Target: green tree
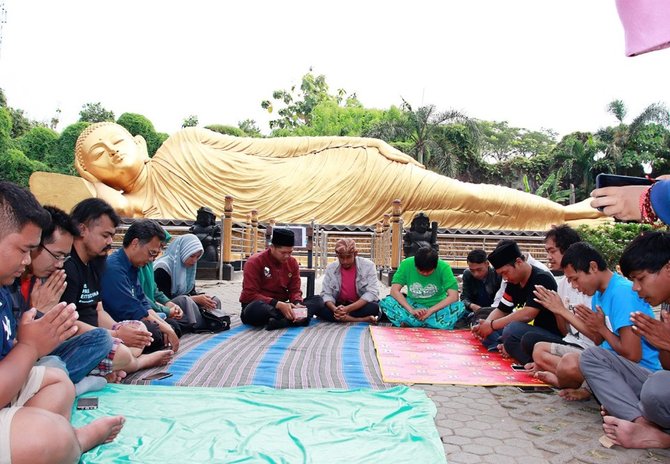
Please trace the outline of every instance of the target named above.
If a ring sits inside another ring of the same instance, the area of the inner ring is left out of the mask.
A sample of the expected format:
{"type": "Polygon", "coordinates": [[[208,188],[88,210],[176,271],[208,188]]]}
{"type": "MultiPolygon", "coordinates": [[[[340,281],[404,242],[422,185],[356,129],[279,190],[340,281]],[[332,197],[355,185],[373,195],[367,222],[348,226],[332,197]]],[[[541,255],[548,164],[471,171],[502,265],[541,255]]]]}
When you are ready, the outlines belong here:
{"type": "Polygon", "coordinates": [[[57,142],[59,138],[59,134],[51,129],[43,127],[34,127],[26,134],[16,140],[17,147],[30,159],[38,161],[44,161],[48,155],[56,149],[57,142]]]}
{"type": "Polygon", "coordinates": [[[571,184],[575,186],[577,199],[586,198],[593,188],[596,174],[604,169],[602,161],[598,159],[599,155],[606,146],[592,134],[583,132],[576,132],[567,135],[558,143],[552,152],[554,163],[547,172],[562,169],[565,189],[571,184]]]}
{"type": "Polygon", "coordinates": [[[639,146],[637,142],[640,138],[644,138],[644,133],[648,125],[656,124],[666,128],[670,125],[670,114],[665,106],[660,103],[655,103],[648,106],[627,125],[623,121],[627,113],[624,103],[620,100],[614,100],[608,104],[607,109],[618,121],[618,125],[599,130],[596,134],[597,138],[606,144],[604,151],[605,157],[603,163],[609,171],[621,174],[638,174],[642,173],[641,162],[654,162],[655,155],[647,151],[639,152],[639,146]]]}
{"type": "Polygon", "coordinates": [[[353,106],[340,106],[335,101],[327,100],[320,103],[313,108],[310,125],[304,125],[289,129],[288,128],[275,130],[273,135],[282,136],[361,136],[382,120],[385,112],[377,109],[367,109],[359,105],[353,106]]]}
{"type": "Polygon", "coordinates": [[[479,121],[481,133],[481,154],[485,160],[490,161],[498,162],[518,156],[524,156],[528,157],[543,154],[549,153],[556,144],[556,133],[550,130],[531,131],[523,128],[510,127],[506,121],[479,121]]]}
{"type": "Polygon", "coordinates": [[[149,156],[152,157],[167,137],[164,137],[156,132],[154,126],[149,119],[142,115],[134,113],[124,113],[118,118],[117,123],[127,129],[133,136],[140,135],[145,139],[149,156]]]}
{"type": "Polygon", "coordinates": [[[310,125],[314,108],[320,103],[326,101],[333,101],[339,105],[343,103],[346,106],[354,106],[359,104],[355,94],[348,95],[344,89],[338,89],[335,95],[331,95],[324,75],[315,76],[310,70],[303,78],[298,90],[295,85],[287,90],[274,90],[272,97],[275,103],[270,100],[261,101],[261,107],[270,113],[274,112],[276,105],[284,106],[276,112],[280,117],[270,121],[270,129],[290,129],[305,125],[310,125]]]}
{"type": "Polygon", "coordinates": [[[29,131],[34,127],[39,125],[37,122],[33,121],[26,117],[24,111],[21,109],[17,109],[10,107],[8,107],[9,112],[12,119],[12,126],[11,137],[15,139],[25,134],[29,131]]]}
{"type": "Polygon", "coordinates": [[[261,131],[258,126],[255,120],[251,119],[247,119],[238,122],[238,127],[244,132],[246,136],[253,137],[262,137],[261,131]]]}
{"type": "Polygon", "coordinates": [[[189,116],[183,120],[181,128],[192,127],[196,127],[199,123],[197,115],[191,115],[189,116]]]}
{"type": "Polygon", "coordinates": [[[79,113],[79,121],[82,122],[96,123],[99,122],[107,122],[105,121],[113,122],[115,118],[114,113],[110,110],[105,109],[99,101],[94,103],[87,103],[83,105],[79,113]]]}

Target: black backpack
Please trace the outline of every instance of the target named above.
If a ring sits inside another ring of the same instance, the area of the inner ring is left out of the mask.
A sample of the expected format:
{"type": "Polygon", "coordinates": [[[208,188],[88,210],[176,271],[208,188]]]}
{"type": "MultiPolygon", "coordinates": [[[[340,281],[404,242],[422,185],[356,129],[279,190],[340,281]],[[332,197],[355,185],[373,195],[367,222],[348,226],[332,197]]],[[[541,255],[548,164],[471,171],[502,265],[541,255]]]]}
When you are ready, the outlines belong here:
{"type": "Polygon", "coordinates": [[[206,333],[204,332],[216,333],[231,329],[230,328],[231,320],[229,315],[223,315],[219,316],[214,314],[209,311],[201,309],[200,311],[202,316],[202,324],[194,328],[194,333],[206,333]]]}

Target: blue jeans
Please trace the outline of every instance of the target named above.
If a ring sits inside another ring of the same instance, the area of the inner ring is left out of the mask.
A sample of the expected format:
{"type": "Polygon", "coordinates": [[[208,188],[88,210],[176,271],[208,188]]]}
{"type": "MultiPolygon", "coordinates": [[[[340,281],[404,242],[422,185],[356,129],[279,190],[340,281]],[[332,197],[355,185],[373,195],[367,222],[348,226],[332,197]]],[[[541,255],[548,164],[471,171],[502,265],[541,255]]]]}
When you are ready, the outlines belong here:
{"type": "Polygon", "coordinates": [[[66,365],[71,381],[76,384],[97,367],[100,361],[106,357],[113,347],[113,341],[111,336],[108,331],[102,328],[96,328],[80,335],[77,335],[61,343],[50,355],[59,357],[66,365]]]}
{"type": "Polygon", "coordinates": [[[543,328],[532,326],[526,323],[515,321],[506,326],[503,330],[502,339],[506,352],[521,364],[525,364],[532,361],[532,354],[534,345],[538,342],[543,341],[554,343],[563,343],[561,335],[549,331],[543,328]]]}

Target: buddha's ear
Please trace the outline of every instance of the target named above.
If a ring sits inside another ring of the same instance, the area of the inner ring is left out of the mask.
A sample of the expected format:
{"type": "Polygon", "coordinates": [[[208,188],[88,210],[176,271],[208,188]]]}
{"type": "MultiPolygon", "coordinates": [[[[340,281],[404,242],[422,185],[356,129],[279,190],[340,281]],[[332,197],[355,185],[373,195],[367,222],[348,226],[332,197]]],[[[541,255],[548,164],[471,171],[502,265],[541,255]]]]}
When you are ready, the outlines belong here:
{"type": "Polygon", "coordinates": [[[147,145],[146,140],[139,134],[134,137],[135,142],[139,148],[139,153],[145,163],[149,160],[147,145]]]}

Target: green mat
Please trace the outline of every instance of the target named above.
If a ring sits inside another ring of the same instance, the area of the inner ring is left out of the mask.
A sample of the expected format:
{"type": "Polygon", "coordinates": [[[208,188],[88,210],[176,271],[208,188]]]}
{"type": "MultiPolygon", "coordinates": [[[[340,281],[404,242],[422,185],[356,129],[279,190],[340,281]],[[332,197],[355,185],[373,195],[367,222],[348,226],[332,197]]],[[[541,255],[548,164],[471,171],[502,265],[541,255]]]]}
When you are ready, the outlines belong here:
{"type": "Polygon", "coordinates": [[[92,450],[83,456],[82,463],[322,463],[446,463],[445,453],[434,423],[436,407],[423,391],[401,386],[386,390],[281,390],[255,386],[230,388],[174,387],[123,385],[109,385],[99,393],[99,409],[73,412],[73,425],[77,427],[102,416],[123,414],[127,422],[115,441],[92,450]]]}

